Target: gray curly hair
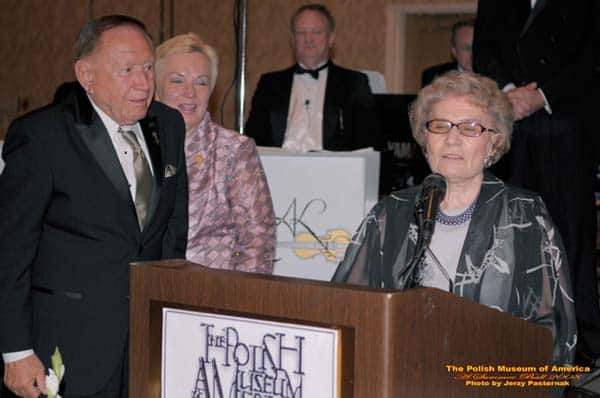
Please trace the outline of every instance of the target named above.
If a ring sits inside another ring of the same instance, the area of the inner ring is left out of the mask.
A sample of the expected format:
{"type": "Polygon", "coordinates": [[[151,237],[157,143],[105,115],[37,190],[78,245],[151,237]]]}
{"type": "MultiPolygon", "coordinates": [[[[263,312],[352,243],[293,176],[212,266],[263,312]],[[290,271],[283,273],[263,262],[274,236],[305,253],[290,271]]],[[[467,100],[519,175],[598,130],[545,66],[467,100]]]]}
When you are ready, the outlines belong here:
{"type": "Polygon", "coordinates": [[[469,102],[483,110],[491,119],[493,125],[487,127],[495,130],[500,138],[495,140],[492,150],[492,154],[489,160],[490,165],[498,161],[510,148],[514,117],[512,106],[506,94],[500,90],[494,81],[486,77],[470,72],[451,71],[435,79],[432,83],[421,90],[416,99],[410,106],[409,113],[412,135],[425,153],[426,141],[426,131],[425,124],[429,119],[430,112],[435,104],[442,100],[454,97],[468,98],[469,102]]]}

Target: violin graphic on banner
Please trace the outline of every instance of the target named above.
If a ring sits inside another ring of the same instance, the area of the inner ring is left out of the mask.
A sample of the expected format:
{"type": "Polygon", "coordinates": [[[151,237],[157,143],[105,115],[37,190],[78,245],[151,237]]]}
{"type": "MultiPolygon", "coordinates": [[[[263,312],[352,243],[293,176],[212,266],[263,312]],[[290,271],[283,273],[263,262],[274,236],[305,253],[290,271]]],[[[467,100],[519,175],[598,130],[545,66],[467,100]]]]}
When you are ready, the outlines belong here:
{"type": "Polygon", "coordinates": [[[283,227],[293,238],[293,240],[278,242],[278,247],[283,247],[290,248],[296,257],[304,260],[313,259],[322,255],[326,261],[333,262],[339,262],[344,254],[347,246],[351,239],[350,233],[343,229],[339,228],[333,228],[328,230],[321,236],[314,232],[312,228],[307,223],[306,218],[318,216],[324,214],[327,208],[327,203],[322,199],[316,198],[307,202],[305,206],[298,209],[296,198],[291,202],[282,216],[276,218],[276,224],[283,227]]]}
{"type": "Polygon", "coordinates": [[[351,239],[351,235],[346,231],[341,229],[328,230],[323,236],[318,236],[311,230],[297,234],[295,238],[294,253],[298,258],[307,259],[323,255],[327,261],[334,262],[340,261],[351,239]]]}

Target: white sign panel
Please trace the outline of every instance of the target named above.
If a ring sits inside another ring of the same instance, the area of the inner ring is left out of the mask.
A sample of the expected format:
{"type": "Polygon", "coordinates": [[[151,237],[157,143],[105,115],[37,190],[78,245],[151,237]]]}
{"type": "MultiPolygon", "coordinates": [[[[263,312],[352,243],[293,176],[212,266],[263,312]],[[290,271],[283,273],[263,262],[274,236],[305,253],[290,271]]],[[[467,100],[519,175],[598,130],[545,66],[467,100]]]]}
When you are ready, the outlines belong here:
{"type": "Polygon", "coordinates": [[[350,152],[331,152],[299,153],[276,151],[260,147],[259,152],[272,196],[277,222],[277,249],[274,273],[278,275],[323,280],[329,280],[342,259],[349,241],[365,215],[376,202],[378,197],[379,163],[379,153],[369,149],[350,152]]]}
{"type": "Polygon", "coordinates": [[[162,398],[330,398],[339,398],[340,330],[189,311],[163,307],[162,362],[162,398]]]}

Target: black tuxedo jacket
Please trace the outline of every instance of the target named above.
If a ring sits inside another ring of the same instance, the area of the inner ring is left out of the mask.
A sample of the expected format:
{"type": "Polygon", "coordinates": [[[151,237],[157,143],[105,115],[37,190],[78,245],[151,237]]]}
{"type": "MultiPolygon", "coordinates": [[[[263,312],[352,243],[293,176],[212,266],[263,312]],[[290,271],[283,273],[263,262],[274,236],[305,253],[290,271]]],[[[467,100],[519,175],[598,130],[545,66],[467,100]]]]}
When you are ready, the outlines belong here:
{"type": "Polygon", "coordinates": [[[531,11],[529,0],[479,0],[474,39],[474,70],[496,80],[501,88],[511,82],[519,86],[535,81],[542,90],[552,110],[551,116],[543,108],[516,123],[510,151],[498,166],[508,167],[508,180],[512,183],[540,193],[558,227],[567,251],[573,289],[578,329],[577,351],[583,361],[600,356],[600,320],[596,282],[595,239],[596,233],[593,197],[593,142],[590,137],[597,134],[594,120],[586,127],[585,120],[596,113],[589,96],[598,98],[598,93],[591,93],[593,71],[599,51],[600,7],[598,0],[538,0],[531,11]]]}
{"type": "Polygon", "coordinates": [[[423,70],[422,75],[422,79],[421,86],[423,87],[431,83],[436,77],[445,73],[452,70],[457,70],[457,62],[449,62],[451,63],[446,63],[432,66],[423,70]]]}
{"type": "MultiPolygon", "coordinates": [[[[328,68],[328,75],[325,92],[323,115],[323,147],[327,150],[352,150],[371,146],[380,149],[382,145],[379,116],[366,76],[359,72],[340,67],[332,63],[328,68]]],[[[284,70],[268,73],[261,76],[252,100],[252,108],[245,127],[245,133],[254,139],[257,145],[282,147],[284,139],[294,73],[294,66],[284,70]]]]}
{"type": "Polygon", "coordinates": [[[184,151],[184,123],[178,112],[158,103],[151,104],[147,117],[140,121],[154,170],[155,184],[147,227],[140,231],[128,185],[108,133],[86,95],[80,90],[74,90],[61,102],[33,112],[14,121],[10,126],[3,152],[7,164],[0,181],[0,352],[12,352],[33,348],[47,367],[55,345],[61,350],[66,369],[65,381],[66,391],[71,394],[91,394],[104,386],[122,358],[128,337],[129,262],[184,256],[187,237],[187,181],[184,151]]]}
{"type": "Polygon", "coordinates": [[[573,2],[566,2],[562,0],[538,0],[532,11],[529,0],[479,0],[474,39],[474,68],[476,72],[489,76],[496,80],[501,88],[511,82],[519,86],[535,81],[543,91],[553,111],[560,112],[564,109],[576,109],[581,102],[582,96],[590,86],[592,71],[599,48],[600,14],[597,0],[580,0],[573,2]]]}

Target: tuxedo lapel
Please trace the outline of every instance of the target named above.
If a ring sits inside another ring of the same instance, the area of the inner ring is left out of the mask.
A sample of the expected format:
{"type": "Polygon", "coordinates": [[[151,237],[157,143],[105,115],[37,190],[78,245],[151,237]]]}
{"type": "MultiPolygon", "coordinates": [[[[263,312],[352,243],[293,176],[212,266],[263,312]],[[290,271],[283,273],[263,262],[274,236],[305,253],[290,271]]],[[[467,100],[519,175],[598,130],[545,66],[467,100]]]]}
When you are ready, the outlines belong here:
{"type": "Polygon", "coordinates": [[[547,2],[547,0],[537,0],[534,7],[529,14],[529,16],[526,21],[520,34],[521,37],[525,34],[535,20],[546,6],[547,2]]]}
{"type": "Polygon", "coordinates": [[[344,125],[342,109],[338,106],[344,101],[339,97],[343,94],[338,88],[343,85],[339,71],[333,63],[330,63],[328,70],[328,75],[326,85],[323,112],[323,122],[322,126],[323,146],[325,149],[327,143],[334,137],[339,121],[339,129],[341,134],[343,134],[344,125]]]}
{"type": "Polygon", "coordinates": [[[79,134],[99,165],[122,199],[133,205],[130,192],[129,187],[113,145],[107,132],[98,115],[94,113],[91,124],[80,123],[76,123],[75,127],[79,134]]]}
{"type": "Polygon", "coordinates": [[[72,91],[61,103],[66,115],[68,115],[72,118],[74,127],[78,135],[85,144],[95,160],[122,199],[129,203],[134,211],[134,206],[131,196],[128,183],[125,176],[113,145],[106,129],[99,116],[94,110],[92,105],[87,95],[83,89],[78,89],[72,91]]]}
{"type": "Polygon", "coordinates": [[[287,118],[289,110],[289,106],[291,97],[292,86],[294,77],[293,67],[286,70],[282,77],[281,81],[276,85],[278,86],[274,88],[279,91],[279,95],[275,97],[278,99],[274,103],[274,109],[270,116],[271,120],[270,121],[272,128],[271,130],[273,135],[272,140],[274,146],[282,146],[287,126],[287,118]]]}

